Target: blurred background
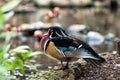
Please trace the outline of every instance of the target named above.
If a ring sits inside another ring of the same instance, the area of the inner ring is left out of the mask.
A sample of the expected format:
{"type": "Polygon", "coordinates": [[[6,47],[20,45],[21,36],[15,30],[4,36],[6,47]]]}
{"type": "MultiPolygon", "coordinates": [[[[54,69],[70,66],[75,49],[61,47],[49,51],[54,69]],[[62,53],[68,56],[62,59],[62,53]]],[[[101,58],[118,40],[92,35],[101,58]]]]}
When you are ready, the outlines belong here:
{"type": "MultiPolygon", "coordinates": [[[[116,51],[116,41],[119,40],[120,34],[120,29],[119,25],[120,21],[120,10],[119,8],[120,4],[120,0],[0,0],[0,44],[4,43],[7,39],[9,44],[11,45],[9,50],[18,47],[16,46],[27,45],[32,48],[33,51],[38,51],[40,50],[39,43],[41,38],[43,34],[47,32],[48,28],[55,25],[63,27],[67,33],[84,41],[87,43],[94,49],[99,53],[104,52],[110,52],[115,53],[116,51]],[[9,34],[5,35],[6,31],[9,34]]],[[[33,58],[31,61],[33,63],[41,70],[52,69],[56,64],[57,62],[59,65],[59,62],[54,61],[43,55],[42,56],[38,56],[33,58]]]]}

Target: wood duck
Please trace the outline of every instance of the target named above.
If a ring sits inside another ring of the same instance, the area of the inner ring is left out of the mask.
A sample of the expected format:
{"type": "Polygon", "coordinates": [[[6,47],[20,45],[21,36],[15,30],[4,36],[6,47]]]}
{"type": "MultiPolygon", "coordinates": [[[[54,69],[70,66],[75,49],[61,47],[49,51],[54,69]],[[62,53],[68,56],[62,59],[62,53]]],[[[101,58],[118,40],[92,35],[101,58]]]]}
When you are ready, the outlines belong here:
{"type": "Polygon", "coordinates": [[[84,42],[80,40],[70,36],[71,35],[66,34],[66,33],[61,27],[57,26],[52,26],[54,27],[50,27],[48,31],[49,32],[45,34],[42,38],[40,44],[42,52],[43,50],[45,54],[55,59],[60,60],[62,65],[62,69],[64,69],[68,67],[68,61],[69,62],[73,59],[77,59],[81,58],[88,62],[89,62],[93,65],[97,66],[101,65],[101,63],[105,62],[105,59],[99,56],[89,45],[84,42]],[[67,62],[67,63],[64,67],[62,62],[65,61],[67,62]]]}

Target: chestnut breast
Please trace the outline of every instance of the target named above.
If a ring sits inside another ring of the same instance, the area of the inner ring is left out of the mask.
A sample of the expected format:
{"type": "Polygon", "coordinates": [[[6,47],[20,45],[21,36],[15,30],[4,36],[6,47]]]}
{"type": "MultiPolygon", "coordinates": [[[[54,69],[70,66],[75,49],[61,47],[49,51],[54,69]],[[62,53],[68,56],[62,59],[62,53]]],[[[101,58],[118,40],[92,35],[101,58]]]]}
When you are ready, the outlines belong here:
{"type": "Polygon", "coordinates": [[[48,45],[45,51],[46,54],[51,56],[52,57],[57,59],[60,60],[64,61],[65,59],[65,57],[59,52],[55,46],[55,45],[51,40],[48,44],[48,45]]]}

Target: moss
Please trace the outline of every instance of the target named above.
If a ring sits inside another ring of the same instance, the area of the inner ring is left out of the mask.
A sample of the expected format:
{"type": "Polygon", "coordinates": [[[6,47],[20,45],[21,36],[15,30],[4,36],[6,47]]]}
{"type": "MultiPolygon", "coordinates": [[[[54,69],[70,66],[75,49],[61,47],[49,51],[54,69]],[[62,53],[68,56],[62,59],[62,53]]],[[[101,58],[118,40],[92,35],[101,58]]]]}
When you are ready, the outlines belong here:
{"type": "Polygon", "coordinates": [[[35,75],[31,75],[29,78],[29,80],[61,80],[59,79],[67,75],[66,71],[60,70],[54,71],[56,70],[51,70],[47,71],[41,72],[35,75]]]}

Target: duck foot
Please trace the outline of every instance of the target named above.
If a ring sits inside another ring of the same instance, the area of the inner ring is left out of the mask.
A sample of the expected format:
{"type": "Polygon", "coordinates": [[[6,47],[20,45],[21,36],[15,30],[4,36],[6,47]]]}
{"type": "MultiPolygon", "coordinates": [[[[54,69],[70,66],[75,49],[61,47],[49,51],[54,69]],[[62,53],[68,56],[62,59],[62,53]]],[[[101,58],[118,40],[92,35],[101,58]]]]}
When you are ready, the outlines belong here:
{"type": "Polygon", "coordinates": [[[57,67],[54,68],[54,70],[63,70],[68,69],[68,61],[65,66],[61,61],[61,65],[57,67]]]}

